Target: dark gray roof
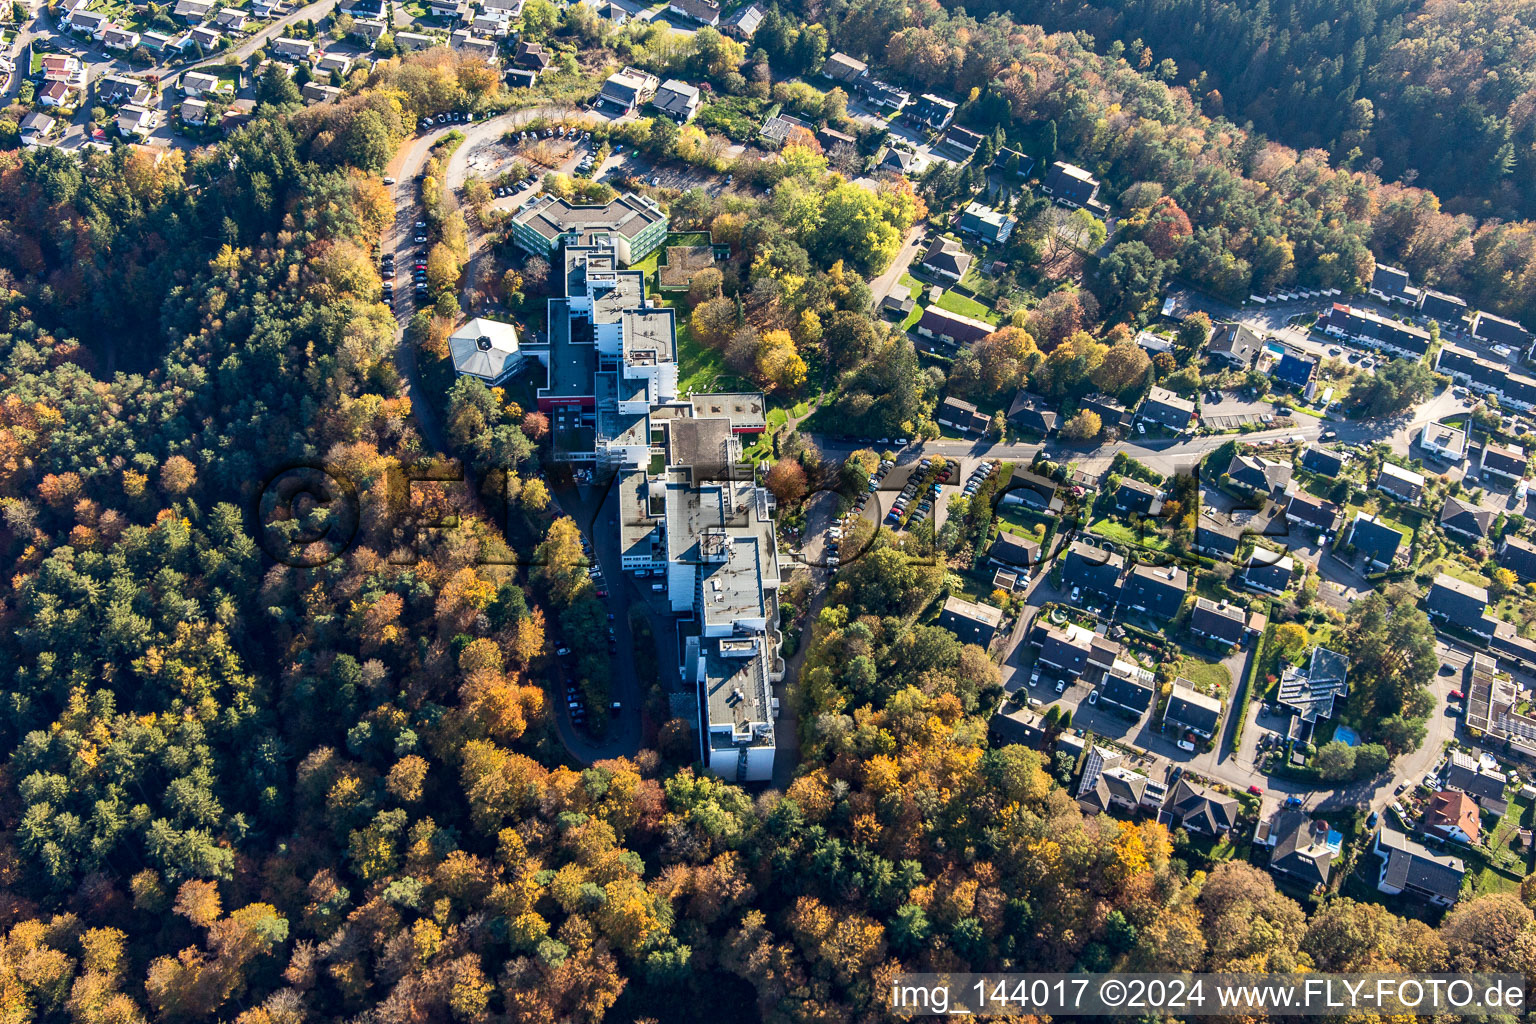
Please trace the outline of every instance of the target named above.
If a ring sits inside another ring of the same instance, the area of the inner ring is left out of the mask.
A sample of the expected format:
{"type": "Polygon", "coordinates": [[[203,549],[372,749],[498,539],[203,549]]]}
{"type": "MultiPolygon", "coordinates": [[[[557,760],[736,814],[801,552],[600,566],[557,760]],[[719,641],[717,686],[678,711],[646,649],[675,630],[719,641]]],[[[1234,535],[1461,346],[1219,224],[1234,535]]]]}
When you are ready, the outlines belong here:
{"type": "Polygon", "coordinates": [[[1462,861],[1449,855],[1435,853],[1401,833],[1383,829],[1378,838],[1378,853],[1386,860],[1381,879],[1395,889],[1411,889],[1429,892],[1449,900],[1456,900],[1465,875],[1465,867],[1462,861]]]}
{"type": "Polygon", "coordinates": [[[988,550],[988,554],[991,559],[1010,565],[1019,566],[1027,566],[1035,564],[1039,557],[1039,544],[1007,531],[1001,531],[988,550]]]}
{"type": "Polygon", "coordinates": [[[1403,541],[1403,535],[1396,529],[1361,513],[1356,516],[1350,537],[1350,542],[1359,554],[1367,555],[1371,560],[1390,565],[1403,541]]]}
{"type": "Polygon", "coordinates": [[[1126,578],[1122,588],[1122,606],[1141,607],[1146,613],[1168,619],[1176,615],[1188,591],[1188,572],[1177,566],[1153,566],[1144,564],[1136,566],[1126,578]]]}
{"type": "Polygon", "coordinates": [[[1105,594],[1114,594],[1118,589],[1119,579],[1124,568],[1124,558],[1117,553],[1103,550],[1078,540],[1072,543],[1063,565],[1063,579],[1067,586],[1080,586],[1105,594]]]}
{"type": "Polygon", "coordinates": [[[1341,470],[1346,459],[1340,454],[1320,447],[1316,445],[1309,445],[1303,451],[1301,461],[1302,466],[1308,470],[1328,476],[1334,476],[1341,470]]]}
{"type": "Polygon", "coordinates": [[[1536,580],[1536,545],[1516,536],[1506,536],[1500,548],[1499,561],[1500,565],[1515,572],[1520,579],[1526,581],[1536,580]]]}
{"type": "Polygon", "coordinates": [[[1106,701],[1134,712],[1138,717],[1146,712],[1152,704],[1154,696],[1153,687],[1135,680],[1112,674],[1105,677],[1100,688],[1100,702],[1106,701]]]}
{"type": "Polygon", "coordinates": [[[1270,834],[1276,838],[1271,859],[1271,867],[1303,880],[1317,884],[1326,883],[1333,854],[1324,844],[1315,842],[1314,823],[1307,814],[1298,809],[1285,809],[1277,813],[1270,826],[1270,834]]]}
{"type": "Polygon", "coordinates": [[[1165,721],[1193,729],[1208,735],[1214,734],[1221,715],[1222,703],[1220,699],[1200,693],[1185,679],[1180,678],[1175,680],[1165,711],[1165,721]]]}
{"type": "Polygon", "coordinates": [[[1206,598],[1197,597],[1190,621],[1191,627],[1203,633],[1223,639],[1235,644],[1242,638],[1245,628],[1245,616],[1242,609],[1232,604],[1220,605],[1206,598]]]}
{"type": "Polygon", "coordinates": [[[1480,538],[1486,536],[1495,518],[1495,513],[1454,497],[1447,497],[1439,521],[1442,527],[1480,538]]]}
{"type": "Polygon", "coordinates": [[[1185,827],[1212,834],[1216,834],[1231,829],[1237,823],[1239,808],[1238,800],[1206,790],[1180,778],[1170,795],[1167,807],[1171,814],[1181,820],[1185,827]]]}

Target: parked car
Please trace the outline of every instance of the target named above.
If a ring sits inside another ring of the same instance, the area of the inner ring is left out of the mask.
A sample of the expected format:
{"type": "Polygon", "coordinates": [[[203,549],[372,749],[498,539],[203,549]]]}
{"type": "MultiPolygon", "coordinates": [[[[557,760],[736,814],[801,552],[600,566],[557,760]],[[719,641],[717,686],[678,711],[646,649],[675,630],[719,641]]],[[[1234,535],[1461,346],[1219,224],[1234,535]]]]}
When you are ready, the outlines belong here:
{"type": "Polygon", "coordinates": [[[1262,788],[1255,784],[1248,787],[1247,792],[1256,796],[1262,796],[1264,792],[1262,788]]]}

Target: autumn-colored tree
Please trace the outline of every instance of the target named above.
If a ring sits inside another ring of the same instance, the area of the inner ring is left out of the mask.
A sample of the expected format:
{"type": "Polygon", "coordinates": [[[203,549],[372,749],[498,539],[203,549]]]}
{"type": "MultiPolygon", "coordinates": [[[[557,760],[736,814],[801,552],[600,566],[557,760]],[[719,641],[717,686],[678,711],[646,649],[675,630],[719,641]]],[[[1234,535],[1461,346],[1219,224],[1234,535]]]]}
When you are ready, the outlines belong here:
{"type": "Polygon", "coordinates": [[[782,458],[771,467],[764,480],[767,487],[772,491],[780,505],[786,508],[795,508],[804,498],[808,490],[808,480],[806,472],[797,461],[782,458]]]}

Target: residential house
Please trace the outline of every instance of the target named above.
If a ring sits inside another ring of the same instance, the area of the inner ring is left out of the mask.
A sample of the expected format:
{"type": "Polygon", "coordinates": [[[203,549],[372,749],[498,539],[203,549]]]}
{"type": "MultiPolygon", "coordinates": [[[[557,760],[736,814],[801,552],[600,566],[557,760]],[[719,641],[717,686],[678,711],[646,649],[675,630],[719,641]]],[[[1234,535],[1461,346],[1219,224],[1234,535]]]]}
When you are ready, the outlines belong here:
{"type": "Polygon", "coordinates": [[[1488,594],[1486,589],[1441,572],[1437,575],[1425,599],[1425,607],[1429,616],[1473,631],[1486,636],[1488,628],[1483,621],[1487,610],[1488,594]]]}
{"type": "Polygon", "coordinates": [[[180,105],[180,118],[183,123],[190,126],[201,126],[206,125],[208,104],[205,100],[193,98],[185,98],[180,105]]]}
{"type": "Polygon", "coordinates": [[[284,0],[251,0],[248,6],[252,16],[258,19],[266,19],[271,17],[283,6],[284,0]]]}
{"type": "Polygon", "coordinates": [[[1215,325],[1205,348],[1206,354],[1213,359],[1219,359],[1240,370],[1245,370],[1252,366],[1255,358],[1263,347],[1262,338],[1245,325],[1233,322],[1223,322],[1215,325]]]}
{"type": "Polygon", "coordinates": [[[1300,466],[1314,473],[1329,477],[1336,477],[1342,473],[1347,461],[1344,455],[1312,444],[1303,449],[1300,466]]]}
{"type": "Polygon", "coordinates": [[[27,147],[31,147],[41,145],[53,131],[56,124],[55,118],[38,111],[32,111],[23,117],[19,127],[22,144],[27,147]]]}
{"type": "Polygon", "coordinates": [[[821,145],[824,151],[829,153],[836,147],[842,145],[857,149],[857,140],[853,136],[826,126],[817,129],[815,136],[816,141],[821,145]]]}
{"type": "Polygon", "coordinates": [[[1146,776],[1122,766],[1105,769],[1100,773],[1092,789],[1078,799],[1092,813],[1100,813],[1112,810],[1119,810],[1126,813],[1134,813],[1148,802],[1146,792],[1151,782],[1146,776]]]}
{"type": "Polygon", "coordinates": [[[317,59],[314,66],[317,74],[329,76],[334,73],[344,76],[348,74],[354,65],[354,58],[346,54],[328,53],[317,59]]]}
{"type": "Polygon", "coordinates": [[[511,31],[511,21],[497,11],[487,10],[473,17],[468,28],[469,32],[492,39],[499,39],[507,37],[511,31]]]}
{"type": "Polygon", "coordinates": [[[1049,435],[1056,427],[1059,416],[1054,407],[1054,403],[1044,398],[1021,389],[1017,392],[1006,413],[1007,420],[1024,429],[1036,432],[1042,435],[1049,435]]]}
{"type": "Polygon", "coordinates": [[[172,43],[172,37],[164,33],[150,31],[146,31],[141,34],[140,44],[153,53],[163,53],[172,43]]]}
{"type": "Polygon", "coordinates": [[[596,105],[623,115],[631,114],[654,95],[660,83],[657,77],[641,70],[626,66],[620,71],[609,76],[602,87],[597,98],[596,105]]]}
{"type": "Polygon", "coordinates": [[[221,79],[214,75],[202,72],[190,71],[182,75],[180,82],[184,96],[195,98],[214,93],[218,90],[221,79]]]}
{"type": "Polygon", "coordinates": [[[1060,628],[1037,619],[1030,633],[1030,643],[1037,648],[1036,662],[1039,666],[1051,669],[1062,678],[1076,679],[1088,669],[1088,661],[1095,636],[1093,631],[1070,623],[1060,628]]]}
{"type": "Polygon", "coordinates": [[[1165,809],[1172,822],[1190,831],[1213,837],[1224,835],[1236,827],[1241,809],[1237,800],[1193,784],[1181,777],[1172,790],[1165,809]]]}
{"type": "Polygon", "coordinates": [[[1249,455],[1233,455],[1224,473],[1232,483],[1253,493],[1278,496],[1284,493],[1292,478],[1293,468],[1291,464],[1249,455]]]}
{"type": "Polygon", "coordinates": [[[1447,342],[1443,342],[1437,352],[1435,365],[1437,370],[1450,376],[1480,394],[1491,394],[1497,396],[1501,407],[1523,410],[1536,409],[1536,380],[1516,371],[1508,362],[1491,360],[1447,342]]]}
{"type": "Polygon", "coordinates": [[[1021,570],[1025,570],[1024,575],[1029,576],[1028,571],[1038,564],[1040,548],[1037,542],[1008,531],[1004,530],[999,532],[987,552],[990,561],[1000,566],[1021,570]]]}
{"type": "Polygon", "coordinates": [[[1383,462],[1374,485],[1379,490],[1384,491],[1405,502],[1415,505],[1422,496],[1426,478],[1421,474],[1389,462],[1383,462]]]}
{"type": "Polygon", "coordinates": [[[1063,502],[1058,493],[1058,485],[1051,479],[1033,472],[1023,465],[1014,468],[999,504],[1021,504],[1035,511],[1052,514],[1059,513],[1063,507],[1063,502]]]}
{"type": "Polygon", "coordinates": [[[1190,629],[1194,634],[1228,647],[1236,647],[1242,642],[1245,632],[1245,617],[1242,609],[1224,600],[1219,603],[1206,598],[1197,596],[1190,620],[1190,629]]]}
{"type": "Polygon", "coordinates": [[[983,138],[979,133],[957,125],[952,124],[935,148],[957,159],[962,163],[973,158],[983,138]]]}
{"type": "Polygon", "coordinates": [[[875,171],[904,175],[911,173],[915,170],[917,161],[915,154],[895,146],[887,146],[876,165],[875,171]]]}
{"type": "Polygon", "coordinates": [[[102,78],[97,78],[97,99],[109,106],[120,106],[125,103],[143,103],[149,99],[149,83],[122,75],[108,75],[102,78]]]}
{"type": "Polygon", "coordinates": [[[73,91],[66,83],[58,81],[46,82],[36,93],[40,106],[47,108],[56,108],[68,105],[73,91]]]}
{"type": "Polygon", "coordinates": [[[442,46],[442,39],[433,35],[428,35],[423,32],[395,32],[395,48],[411,54],[419,49],[431,49],[435,46],[442,46]]]}
{"type": "Polygon", "coordinates": [[[841,84],[849,85],[868,74],[868,65],[842,52],[835,52],[827,57],[821,69],[821,75],[841,84]]]}
{"type": "Polygon", "coordinates": [[[188,46],[196,47],[205,53],[211,53],[220,49],[224,35],[216,29],[206,26],[199,26],[190,30],[187,35],[187,42],[188,46]]]}
{"type": "Polygon", "coordinates": [[[1403,543],[1403,534],[1378,518],[1359,512],[1351,524],[1347,542],[1368,565],[1379,570],[1389,569],[1394,563],[1403,543]]]}
{"type": "Polygon", "coordinates": [[[1449,907],[1457,902],[1466,872],[1463,861],[1447,854],[1433,852],[1401,833],[1384,828],[1377,832],[1372,851],[1382,859],[1377,885],[1378,890],[1391,895],[1408,894],[1440,907],[1449,907]]]}
{"type": "Polygon", "coordinates": [[[1522,538],[1511,534],[1505,536],[1498,550],[1498,561],[1501,566],[1512,570],[1522,582],[1536,581],[1536,546],[1522,538]]]}
{"type": "Polygon", "coordinates": [[[1479,467],[1482,473],[1495,475],[1513,483],[1518,483],[1525,475],[1528,462],[1528,457],[1522,447],[1507,445],[1495,441],[1490,437],[1485,440],[1479,467]]]}
{"type": "Polygon", "coordinates": [[[1058,204],[1078,208],[1089,208],[1096,205],[1100,181],[1083,168],[1061,161],[1055,161],[1051,165],[1040,189],[1058,204]]]}
{"type": "Polygon", "coordinates": [[[147,139],[155,127],[157,116],[154,110],[142,106],[129,104],[123,107],[117,112],[116,125],[119,132],[125,138],[140,140],[147,139]]]}
{"type": "Polygon", "coordinates": [[[911,289],[904,285],[895,284],[887,295],[882,298],[880,306],[881,312],[896,319],[903,320],[915,309],[915,299],[911,293],[911,289]]]}
{"type": "Polygon", "coordinates": [[[128,52],[140,45],[141,38],[139,33],[129,30],[110,25],[101,33],[101,40],[105,48],[119,52],[128,52]]]}
{"type": "Polygon", "coordinates": [[[1442,423],[1430,423],[1423,427],[1420,436],[1420,446],[1431,456],[1454,463],[1459,463],[1465,458],[1468,442],[1465,430],[1442,423]]]}
{"type": "Polygon", "coordinates": [[[1485,766],[1480,759],[1458,751],[1451,751],[1442,781],[1444,789],[1457,791],[1467,794],[1477,802],[1481,811],[1501,815],[1506,812],[1508,807],[1505,795],[1509,780],[1504,773],[1485,766]]]}
{"type": "Polygon", "coordinates": [[[1285,386],[1302,393],[1309,398],[1315,390],[1315,377],[1317,369],[1317,358],[1291,346],[1283,346],[1282,353],[1270,372],[1272,379],[1285,386]]]}
{"type": "Polygon", "coordinates": [[[1276,552],[1258,548],[1241,573],[1242,580],[1248,587],[1274,594],[1284,593],[1289,587],[1294,573],[1294,561],[1288,556],[1279,556],[1276,552]]]}
{"type": "Polygon", "coordinates": [[[758,135],[774,147],[779,147],[785,144],[794,136],[802,141],[814,138],[814,126],[799,118],[781,112],[766,119],[758,135]]]}
{"type": "Polygon", "coordinates": [[[714,27],[719,26],[721,15],[721,5],[715,0],[668,0],[667,11],[705,26],[714,27]]]}
{"type": "Polygon", "coordinates": [[[660,113],[681,124],[690,122],[696,114],[701,103],[701,93],[698,88],[675,79],[669,79],[661,84],[652,98],[651,103],[660,113]]]}
{"type": "Polygon", "coordinates": [[[940,425],[950,427],[963,433],[976,434],[985,434],[990,426],[990,418],[980,412],[974,404],[951,397],[946,397],[940,403],[935,412],[935,418],[940,425]]]}
{"type": "Polygon", "coordinates": [[[750,40],[765,16],[765,11],[760,5],[753,3],[739,10],[726,21],[722,30],[727,34],[741,40],[750,40]]]}
{"type": "Polygon", "coordinates": [[[1473,543],[1486,539],[1495,519],[1494,512],[1455,497],[1447,497],[1439,519],[1441,528],[1473,543]]]}
{"type": "Polygon", "coordinates": [[[1093,393],[1079,400],[1079,410],[1085,409],[1093,412],[1100,416],[1102,428],[1120,431],[1126,430],[1130,422],[1130,411],[1123,402],[1099,393],[1093,393]]]}
{"type": "Polygon", "coordinates": [[[215,17],[215,23],[226,30],[232,32],[241,32],[245,30],[249,17],[246,12],[238,8],[231,8],[225,7],[215,17]]]}
{"type": "Polygon", "coordinates": [[[1334,713],[1336,700],[1348,697],[1348,677],[1349,661],[1343,655],[1319,645],[1314,648],[1306,665],[1287,665],[1282,672],[1277,698],[1279,703],[1289,708],[1309,730],[1319,721],[1331,718],[1334,713]]]}
{"type": "Polygon", "coordinates": [[[1181,742],[1194,745],[1189,734],[1208,740],[1214,739],[1223,710],[1223,702],[1219,698],[1199,692],[1189,680],[1180,677],[1175,679],[1164,713],[1163,731],[1174,735],[1181,742]]]}
{"type": "MultiPolygon", "coordinates": [[[[984,242],[1000,245],[1006,243],[1016,224],[1016,219],[1010,215],[992,208],[976,201],[972,201],[965,206],[956,226],[958,230],[978,235],[984,242]]],[[[951,129],[951,135],[957,129],[951,129]]]]}
{"type": "Polygon", "coordinates": [[[1471,323],[1471,332],[1472,336],[1491,345],[1497,345],[1523,352],[1529,348],[1531,340],[1530,334],[1520,323],[1483,312],[1477,312],[1471,323]]]}
{"type": "Polygon", "coordinates": [[[1476,845],[1480,832],[1480,808],[1470,795],[1457,790],[1443,790],[1433,794],[1428,801],[1419,824],[1420,830],[1431,835],[1468,844],[1476,845]]]}
{"type": "Polygon", "coordinates": [[[1329,311],[1319,318],[1316,327],[1329,335],[1405,358],[1418,359],[1427,354],[1430,342],[1429,332],[1411,324],[1382,316],[1369,310],[1335,302],[1329,311]]]}
{"type": "Polygon", "coordinates": [[[1143,564],[1136,566],[1126,577],[1122,586],[1121,605],[1166,623],[1176,617],[1189,590],[1188,572],[1179,566],[1154,566],[1143,564]]]}
{"type": "Polygon", "coordinates": [[[341,95],[341,88],[312,81],[306,83],[301,89],[301,95],[305,102],[310,105],[333,102],[339,99],[341,95]]]}
{"type": "Polygon", "coordinates": [[[1103,677],[1098,687],[1099,697],[1096,707],[1139,721],[1155,703],[1157,690],[1155,675],[1127,661],[1117,661],[1103,677]]]}
{"type": "Polygon", "coordinates": [[[877,108],[900,112],[910,103],[910,94],[899,88],[872,76],[857,80],[855,87],[864,97],[869,104],[877,108]]]}
{"type": "Polygon", "coordinates": [[[1467,302],[1459,297],[1425,288],[1422,292],[1419,307],[1421,313],[1447,326],[1458,327],[1462,325],[1468,311],[1467,302]]]}
{"type": "Polygon", "coordinates": [[[1410,285],[1410,277],[1406,271],[1377,263],[1368,290],[1369,294],[1385,302],[1394,302],[1416,304],[1419,297],[1417,290],[1410,285]]]}
{"type": "Polygon", "coordinates": [[[950,346],[969,345],[993,332],[997,329],[987,322],[942,309],[935,305],[929,305],[924,311],[916,326],[916,331],[921,337],[933,339],[950,346]]]}
{"type": "Polygon", "coordinates": [[[525,40],[519,42],[513,58],[514,64],[519,67],[530,69],[536,72],[541,72],[547,69],[552,60],[550,53],[539,43],[530,43],[525,40]]]}
{"type": "Polygon", "coordinates": [[[1164,492],[1156,486],[1135,478],[1127,476],[1122,477],[1113,494],[1116,510],[1124,514],[1133,514],[1145,517],[1159,515],[1163,506],[1164,492]]]}
{"type": "Polygon", "coordinates": [[[1145,330],[1139,330],[1135,339],[1136,344],[1149,353],[1154,354],[1161,352],[1171,352],[1173,348],[1173,341],[1168,337],[1145,330]]]}
{"type": "Polygon", "coordinates": [[[505,75],[505,80],[510,88],[531,88],[536,86],[538,74],[532,70],[521,68],[510,68],[505,75]]]}
{"type": "Polygon", "coordinates": [[[1226,559],[1235,558],[1240,550],[1243,534],[1247,532],[1242,524],[1234,521],[1229,517],[1209,507],[1203,507],[1196,523],[1194,543],[1195,550],[1212,557],[1226,559]]]}
{"type": "Polygon", "coordinates": [[[387,30],[386,22],[374,19],[356,18],[353,23],[350,35],[368,46],[374,46],[387,30]]]}
{"type": "Polygon", "coordinates": [[[955,102],[931,93],[921,95],[914,105],[905,113],[909,120],[935,134],[942,132],[950,125],[953,120],[957,106],[955,102]]]}
{"type": "Polygon", "coordinates": [[[466,8],[463,0],[429,0],[427,6],[430,14],[435,17],[455,22],[465,14],[466,8]]]}
{"type": "Polygon", "coordinates": [[[1097,595],[1112,604],[1118,600],[1120,593],[1120,581],[1125,565],[1123,556],[1115,552],[1092,546],[1081,540],[1073,540],[1063,562],[1062,578],[1064,587],[1080,590],[1086,603],[1088,593],[1097,595]]]}
{"type": "Polygon", "coordinates": [[[1300,528],[1314,530],[1320,533],[1327,533],[1332,531],[1339,515],[1339,507],[1335,504],[1297,489],[1291,496],[1286,508],[1285,517],[1288,522],[1300,528]]]}
{"type": "Polygon", "coordinates": [[[456,52],[479,59],[487,63],[494,63],[498,55],[498,44],[492,40],[471,35],[470,31],[460,28],[450,35],[449,45],[456,52]]]}
{"type": "Polygon", "coordinates": [[[270,50],[277,59],[289,62],[306,61],[312,57],[316,48],[314,43],[309,40],[286,37],[280,37],[272,41],[270,50]]]}
{"type": "Polygon", "coordinates": [[[1260,821],[1256,829],[1255,844],[1271,847],[1270,870],[1283,878],[1302,885],[1309,891],[1327,883],[1333,860],[1342,852],[1342,835],[1330,829],[1325,821],[1313,821],[1303,810],[1287,807],[1279,810],[1269,819],[1260,821]]]}
{"type": "Polygon", "coordinates": [[[1161,387],[1153,386],[1139,409],[1139,415],[1144,422],[1149,421],[1178,432],[1186,430],[1193,426],[1195,421],[1195,406],[1193,402],[1161,387]]]}
{"type": "Polygon", "coordinates": [[[212,0],[180,0],[172,10],[172,15],[190,24],[202,23],[211,14],[214,5],[212,0]]]}
{"type": "Polygon", "coordinates": [[[964,276],[971,266],[974,258],[967,252],[958,240],[944,236],[937,236],[932,239],[921,264],[922,268],[934,276],[957,284],[964,276]]]}
{"type": "Polygon", "coordinates": [[[75,31],[89,35],[92,39],[101,40],[104,34],[109,28],[113,27],[111,22],[106,15],[86,10],[81,10],[69,15],[69,25],[75,31]]]}
{"type": "Polygon", "coordinates": [[[1003,623],[1003,610],[991,605],[970,602],[951,595],[945,601],[937,621],[938,626],[948,629],[964,642],[978,645],[987,648],[1003,623]]]}

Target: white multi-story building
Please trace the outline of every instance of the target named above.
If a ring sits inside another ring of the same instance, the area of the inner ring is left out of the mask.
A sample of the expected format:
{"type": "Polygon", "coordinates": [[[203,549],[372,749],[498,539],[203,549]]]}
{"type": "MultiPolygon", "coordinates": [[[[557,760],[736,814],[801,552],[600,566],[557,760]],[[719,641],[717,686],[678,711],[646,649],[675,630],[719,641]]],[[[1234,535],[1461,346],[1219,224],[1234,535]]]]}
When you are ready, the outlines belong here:
{"type": "Polygon", "coordinates": [[[696,689],[701,756],[713,772],[737,782],[770,780],[776,747],[772,685],[784,677],[777,598],[780,576],[772,497],[742,464],[740,436],[766,427],[762,394],[679,395],[675,313],[647,302],[643,272],[623,269],[621,239],[607,223],[557,236],[566,244],[558,259],[565,293],[548,301],[548,341],[520,346],[521,357],[542,364],[546,382],[536,390],[539,408],[551,418],[554,458],[613,469],[618,474],[621,563],[625,572],[656,573],[652,589],[679,618],[682,681],[696,689]]]}

